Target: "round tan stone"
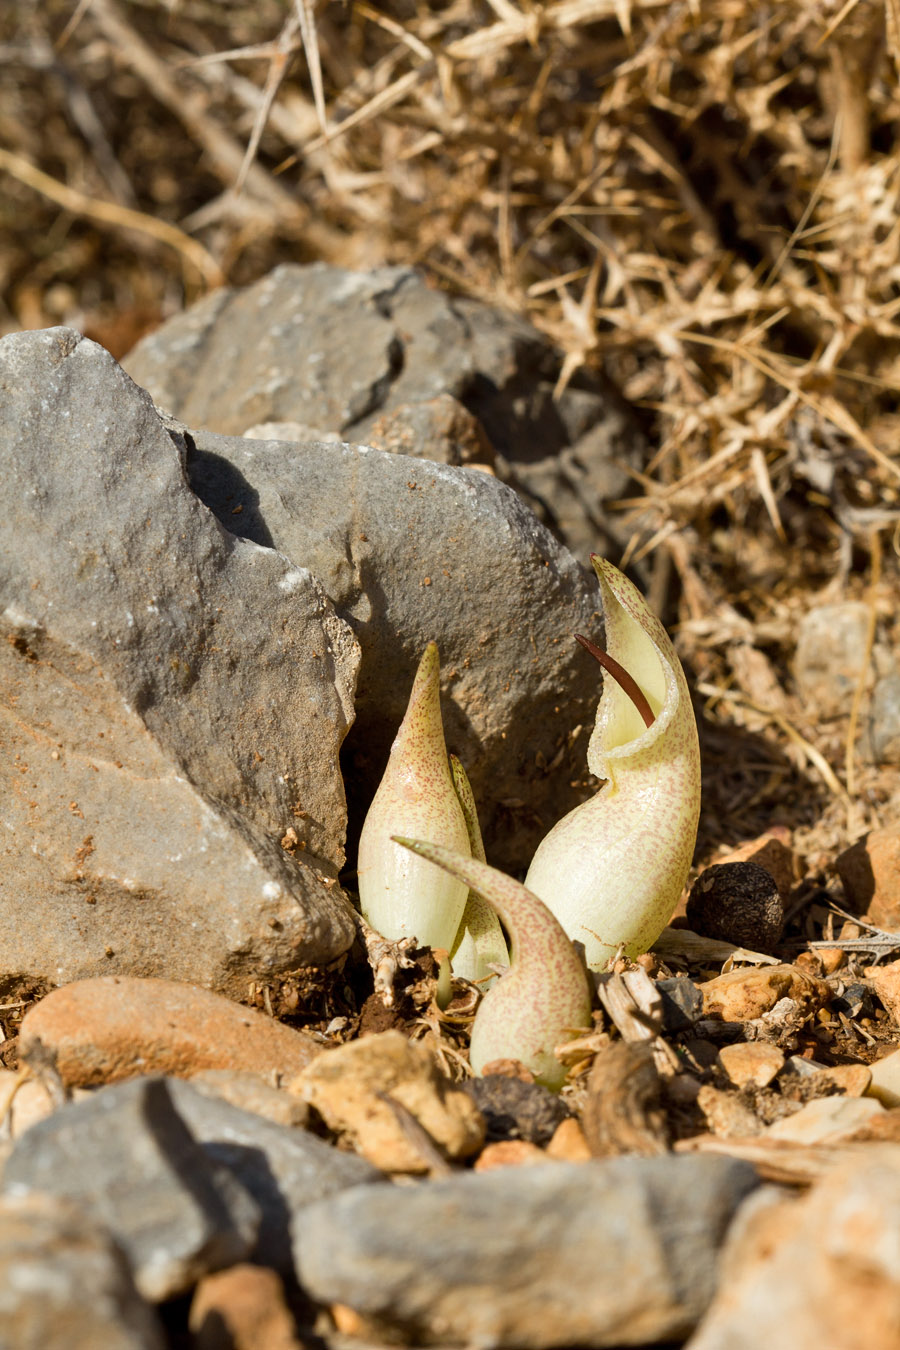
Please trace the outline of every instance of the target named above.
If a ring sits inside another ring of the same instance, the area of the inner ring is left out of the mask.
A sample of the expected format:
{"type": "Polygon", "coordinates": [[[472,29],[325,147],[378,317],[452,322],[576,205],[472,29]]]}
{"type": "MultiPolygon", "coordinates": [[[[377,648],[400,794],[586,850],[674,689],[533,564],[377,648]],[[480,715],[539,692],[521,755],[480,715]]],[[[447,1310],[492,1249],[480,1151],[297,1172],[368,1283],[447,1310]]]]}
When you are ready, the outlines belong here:
{"type": "Polygon", "coordinates": [[[561,1122],[554,1133],[545,1151],[548,1158],[563,1161],[578,1162],[591,1160],[592,1155],[580,1123],[570,1116],[561,1122]]]}
{"type": "Polygon", "coordinates": [[[295,1322],[288,1308],[281,1279],[274,1270],[247,1264],[240,1264],[204,1277],[195,1290],[189,1316],[189,1325],[195,1350],[251,1350],[301,1350],[304,1343],[298,1336],[295,1322]]]}
{"type": "Polygon", "coordinates": [[[730,1022],[746,1022],[762,1016],[769,1011],[783,998],[790,998],[797,1003],[805,1015],[809,1016],[829,1001],[832,992],[825,982],[790,965],[770,965],[761,967],[735,969],[701,985],[705,1014],[730,1022]]]}
{"type": "Polygon", "coordinates": [[[458,1089],[441,1074],[432,1053],[422,1044],[411,1042],[397,1030],[390,1030],[325,1050],[287,1087],[314,1108],[332,1131],[345,1137],[361,1155],[385,1172],[429,1172],[436,1152],[441,1158],[458,1159],[469,1157],[481,1150],[485,1134],[484,1118],[469,1095],[458,1089]]]}
{"type": "Polygon", "coordinates": [[[866,978],[895,1023],[900,1024],[900,961],[895,961],[883,966],[871,966],[865,969],[866,978]]]}
{"type": "Polygon", "coordinates": [[[719,1052],[720,1063],[731,1082],[740,1087],[749,1084],[759,1087],[764,1087],[771,1083],[784,1066],[785,1056],[778,1047],[766,1042],[745,1042],[722,1047],[719,1052]]]}
{"type": "Polygon", "coordinates": [[[515,1167],[546,1163],[549,1155],[536,1145],[525,1140],[517,1139],[500,1141],[489,1144],[483,1149],[474,1166],[474,1172],[486,1172],[502,1167],[515,1167]]]}
{"type": "Polygon", "coordinates": [[[858,914],[868,913],[873,924],[891,932],[900,927],[900,828],[889,826],[871,832],[838,857],[835,864],[850,906],[858,914]]]}
{"type": "Polygon", "coordinates": [[[20,1029],[19,1052],[26,1064],[52,1056],[65,1084],[91,1087],[147,1074],[168,1074],[186,1079],[203,1069],[229,1069],[290,1078],[301,1072],[321,1048],[316,1041],[261,1014],[204,989],[159,979],[110,976],[75,982],[55,990],[27,1012],[20,1029]]]}

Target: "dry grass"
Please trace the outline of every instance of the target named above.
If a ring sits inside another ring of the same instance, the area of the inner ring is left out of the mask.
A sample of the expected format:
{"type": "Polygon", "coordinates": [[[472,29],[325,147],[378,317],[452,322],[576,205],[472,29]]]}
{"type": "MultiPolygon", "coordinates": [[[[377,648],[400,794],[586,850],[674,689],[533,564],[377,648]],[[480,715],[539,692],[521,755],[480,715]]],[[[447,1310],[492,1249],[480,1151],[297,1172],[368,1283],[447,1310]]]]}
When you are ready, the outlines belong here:
{"type": "Polygon", "coordinates": [[[798,620],[815,599],[863,598],[872,610],[871,641],[890,648],[896,636],[900,342],[900,177],[897,0],[750,5],[741,0],[456,0],[441,6],[231,0],[9,0],[0,17],[0,182],[0,330],[72,321],[121,355],[142,331],[222,279],[245,284],[284,259],[416,263],[442,284],[525,313],[566,351],[562,383],[583,364],[603,368],[641,413],[656,452],[623,508],[634,524],[627,559],[647,558],[657,602],[677,596],[680,641],[708,713],[709,845],[785,819],[813,864],[880,817],[899,813],[892,773],[861,765],[854,749],[861,717],[823,722],[797,699],[789,670],[798,620]]]}

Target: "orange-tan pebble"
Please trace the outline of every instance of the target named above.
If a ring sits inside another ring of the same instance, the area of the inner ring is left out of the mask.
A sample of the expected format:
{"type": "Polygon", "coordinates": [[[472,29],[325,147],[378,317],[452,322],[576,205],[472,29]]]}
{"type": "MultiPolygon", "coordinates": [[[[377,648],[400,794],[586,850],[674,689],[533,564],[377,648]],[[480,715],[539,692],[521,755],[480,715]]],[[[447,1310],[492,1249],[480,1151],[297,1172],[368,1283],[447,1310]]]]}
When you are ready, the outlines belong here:
{"type": "Polygon", "coordinates": [[[546,1156],[555,1160],[577,1162],[590,1160],[592,1156],[581,1126],[577,1120],[571,1117],[562,1121],[555,1131],[546,1148],[546,1156]]]}
{"type": "Polygon", "coordinates": [[[153,978],[106,976],[71,983],[52,992],[27,1012],[20,1027],[19,1054],[27,1064],[30,1056],[52,1052],[65,1085],[93,1086],[149,1074],[169,1074],[186,1079],[203,1069],[229,1069],[288,1078],[300,1073],[322,1048],[316,1040],[217,994],[190,985],[153,978]]]}
{"type": "Polygon", "coordinates": [[[247,1264],[240,1264],[204,1277],[195,1290],[189,1316],[193,1350],[262,1350],[302,1350],[303,1343],[296,1334],[296,1325],[287,1305],[281,1279],[274,1270],[247,1264]]]}
{"type": "Polygon", "coordinates": [[[484,1172],[504,1167],[526,1166],[536,1164],[546,1163],[548,1155],[539,1147],[525,1140],[506,1140],[489,1144],[483,1149],[474,1166],[475,1172],[484,1172]]]}

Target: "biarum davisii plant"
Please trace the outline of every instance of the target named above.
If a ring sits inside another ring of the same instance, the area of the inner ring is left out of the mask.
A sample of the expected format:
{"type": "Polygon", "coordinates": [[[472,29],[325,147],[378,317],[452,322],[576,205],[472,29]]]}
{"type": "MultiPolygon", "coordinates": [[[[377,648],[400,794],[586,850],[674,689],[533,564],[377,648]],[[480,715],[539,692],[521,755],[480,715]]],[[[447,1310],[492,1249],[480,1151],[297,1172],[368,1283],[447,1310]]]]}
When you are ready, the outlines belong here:
{"type": "Polygon", "coordinates": [[[487,918],[489,909],[501,918],[511,939],[509,967],[482,999],[473,1025],[470,1056],[476,1074],[494,1059],[518,1058],[547,1086],[558,1090],[567,1075],[554,1050],[590,1025],[591,991],[578,943],[592,968],[601,969],[620,951],[631,958],[648,949],[670,919],[687,877],[695,842],[700,800],[700,768],[697,732],[684,673],[667,633],[634,586],[610,562],[591,556],[600,582],[608,651],[580,638],[613,678],[605,681],[587,754],[589,769],[605,782],[596,796],[564,817],[540,844],[523,885],[486,864],[472,793],[458,760],[449,769],[440,719],[437,652],[433,643],[426,650],[387,770],[368,814],[360,847],[360,893],[364,917],[388,938],[414,935],[424,943],[453,952],[456,970],[477,979],[506,957],[501,929],[487,918]],[[402,867],[391,849],[408,853],[425,871],[402,867]],[[456,888],[440,889],[438,868],[456,888]]]}
{"type": "Polygon", "coordinates": [[[687,878],[695,843],[700,804],[700,760],[696,725],[683,670],[667,633],[633,584],[609,562],[592,554],[601,589],[608,655],[593,649],[614,679],[605,679],[587,755],[589,771],[606,781],[596,796],[567,814],[540,843],[525,879],[526,886],[542,898],[571,938],[584,944],[588,966],[598,971],[621,949],[630,958],[648,950],[671,918],[687,878]]]}
{"type": "Polygon", "coordinates": [[[468,887],[464,881],[435,869],[430,863],[392,842],[391,836],[398,833],[426,838],[462,855],[469,852],[469,830],[451,775],[444,738],[440,707],[438,648],[433,641],[425,649],[416,674],[407,710],[392,746],[386,770],[366,816],[359,843],[358,882],[361,911],[368,924],[391,941],[414,936],[421,944],[448,951],[453,947],[467,903],[468,887]]]}
{"type": "Polygon", "coordinates": [[[440,845],[394,835],[395,841],[462,881],[498,914],[510,937],[510,967],[488,990],[478,1007],[471,1034],[470,1063],[479,1076],[487,1064],[498,1059],[517,1059],[531,1070],[537,1081],[554,1091],[562,1087],[567,1071],[555,1054],[555,1049],[591,1027],[591,990],[581,956],[544,903],[520,883],[475,858],[458,855],[440,845]]]}
{"type": "MultiPolygon", "coordinates": [[[[501,926],[494,909],[474,891],[470,888],[462,920],[450,956],[453,974],[472,981],[481,981],[483,989],[496,978],[495,966],[506,967],[509,963],[509,955],[501,926]]],[[[474,796],[462,763],[455,755],[450,755],[452,778],[468,829],[470,855],[476,862],[485,863],[486,859],[474,796]]]]}

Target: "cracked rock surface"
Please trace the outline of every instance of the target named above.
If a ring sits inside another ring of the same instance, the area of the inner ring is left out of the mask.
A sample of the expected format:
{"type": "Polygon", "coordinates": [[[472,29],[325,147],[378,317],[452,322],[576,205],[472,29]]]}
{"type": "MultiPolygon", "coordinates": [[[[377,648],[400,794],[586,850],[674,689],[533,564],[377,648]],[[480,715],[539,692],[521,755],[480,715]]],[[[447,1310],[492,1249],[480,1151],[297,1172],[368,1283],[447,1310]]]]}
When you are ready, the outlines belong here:
{"type": "Polygon", "coordinates": [[[181,429],[190,485],[226,526],[276,550],[318,577],[341,616],[352,625],[363,653],[356,692],[356,723],[341,753],[354,837],[383,772],[392,740],[403,717],[417,664],[428,641],[438,641],[442,671],[442,712],[448,748],[463,760],[475,793],[491,862],[510,870],[520,868],[556,819],[581,799],[572,783],[583,774],[588,730],[592,726],[599,692],[597,674],[572,638],[573,631],[602,632],[598,584],[552,536],[510,488],[482,472],[345,444],[258,442],[181,429]]]}
{"type": "Polygon", "coordinates": [[[124,362],[158,404],[189,426],[237,436],[262,423],[294,424],[299,430],[289,439],[310,440],[309,429],[449,463],[485,462],[520,491],[529,505],[580,558],[606,548],[619,530],[605,504],[628,494],[633,481],[626,470],[643,466],[647,446],[633,415],[612,387],[595,374],[579,371],[557,399],[553,396],[562,366],[561,354],[528,321],[475,300],[453,297],[432,288],[410,267],[383,267],[360,273],[317,262],[307,266],[283,264],[250,288],[219,290],[143,339],[124,362]]]}
{"type": "Polygon", "coordinates": [[[353,917],[335,879],[343,861],[346,813],[337,753],[352,719],[359,646],[314,577],[274,551],[227,533],[190,489],[175,445],[150,401],[102,348],[65,328],[9,336],[0,341],[0,465],[7,498],[0,529],[0,713],[3,729],[4,904],[0,913],[0,972],[58,983],[97,974],[161,975],[243,994],[250,978],[337,957],[353,941],[353,917]],[[294,860],[286,857],[278,842],[290,822],[300,843],[294,860]]]}

